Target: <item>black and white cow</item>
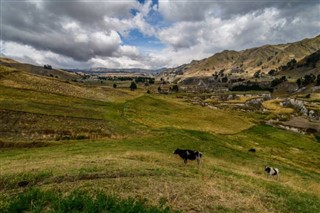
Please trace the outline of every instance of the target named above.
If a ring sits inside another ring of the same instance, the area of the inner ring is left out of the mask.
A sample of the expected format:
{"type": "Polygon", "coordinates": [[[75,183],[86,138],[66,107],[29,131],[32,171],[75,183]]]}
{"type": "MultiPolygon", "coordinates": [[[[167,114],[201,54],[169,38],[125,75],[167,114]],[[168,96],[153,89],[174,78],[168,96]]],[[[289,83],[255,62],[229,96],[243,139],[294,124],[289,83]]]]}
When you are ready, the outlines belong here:
{"type": "Polygon", "coordinates": [[[279,180],[279,170],[278,168],[268,167],[270,166],[265,166],[265,168],[266,176],[269,177],[273,176],[277,177],[277,180],[279,180]]]}
{"type": "Polygon", "coordinates": [[[185,150],[177,148],[173,153],[173,154],[177,154],[183,159],[185,164],[187,163],[187,160],[197,160],[199,166],[201,163],[201,161],[202,153],[198,151],[189,150],[185,150]]]}

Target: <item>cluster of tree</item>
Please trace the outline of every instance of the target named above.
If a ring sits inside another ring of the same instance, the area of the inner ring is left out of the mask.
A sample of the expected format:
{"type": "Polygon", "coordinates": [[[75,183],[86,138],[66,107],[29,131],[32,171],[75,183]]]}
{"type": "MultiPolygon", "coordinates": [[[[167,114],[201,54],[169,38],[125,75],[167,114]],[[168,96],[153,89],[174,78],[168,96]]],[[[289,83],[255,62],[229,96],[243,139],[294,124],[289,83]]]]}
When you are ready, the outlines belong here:
{"type": "Polygon", "coordinates": [[[273,69],[269,71],[268,74],[268,75],[272,76],[276,74],[276,70],[273,69]]]}
{"type": "Polygon", "coordinates": [[[154,84],[154,80],[156,80],[154,78],[146,77],[135,77],[134,79],[136,83],[142,82],[140,83],[148,82],[150,84],[154,84]]]}
{"type": "Polygon", "coordinates": [[[308,67],[316,68],[316,64],[317,64],[319,60],[320,62],[320,51],[318,51],[314,53],[309,56],[308,57],[305,61],[305,63],[299,64],[297,67],[307,66],[308,67]]]}
{"type": "Polygon", "coordinates": [[[259,71],[255,72],[253,76],[256,78],[258,78],[262,77],[262,75],[261,70],[257,70],[259,71]]]}
{"type": "MultiPolygon", "coordinates": [[[[170,92],[179,92],[179,88],[178,85],[172,85],[174,86],[170,86],[169,91],[170,92]]],[[[167,91],[161,90],[163,89],[159,86],[157,89],[159,93],[163,93],[167,94],[167,91]]]]}
{"type": "Polygon", "coordinates": [[[44,65],[45,70],[46,69],[50,69],[51,71],[52,67],[52,66],[48,64],[44,65]]]}
{"type": "Polygon", "coordinates": [[[266,88],[261,86],[259,83],[251,82],[248,82],[240,84],[234,86],[230,88],[228,88],[232,91],[251,91],[256,90],[261,91],[266,90],[266,88]]]}
{"type": "Polygon", "coordinates": [[[313,83],[316,83],[316,85],[320,85],[320,74],[316,77],[313,73],[305,75],[303,78],[296,79],[298,80],[296,82],[299,88],[306,86],[313,83]]]}
{"type": "Polygon", "coordinates": [[[287,64],[287,65],[280,66],[279,69],[281,71],[287,70],[291,70],[294,69],[295,66],[297,62],[296,59],[294,59],[290,60],[287,64]]]}
{"type": "Polygon", "coordinates": [[[122,76],[124,77],[119,76],[107,77],[99,76],[98,79],[100,80],[104,80],[121,81],[135,81],[137,83],[142,82],[142,83],[146,82],[150,84],[154,84],[155,80],[154,78],[148,77],[126,77],[122,76]]]}
{"type": "Polygon", "coordinates": [[[287,81],[287,80],[286,76],[282,76],[281,78],[275,78],[275,79],[271,81],[271,86],[272,88],[286,81],[287,81]]]}
{"type": "Polygon", "coordinates": [[[82,76],[82,80],[85,80],[90,78],[90,75],[84,74],[86,75],[82,76]]]}

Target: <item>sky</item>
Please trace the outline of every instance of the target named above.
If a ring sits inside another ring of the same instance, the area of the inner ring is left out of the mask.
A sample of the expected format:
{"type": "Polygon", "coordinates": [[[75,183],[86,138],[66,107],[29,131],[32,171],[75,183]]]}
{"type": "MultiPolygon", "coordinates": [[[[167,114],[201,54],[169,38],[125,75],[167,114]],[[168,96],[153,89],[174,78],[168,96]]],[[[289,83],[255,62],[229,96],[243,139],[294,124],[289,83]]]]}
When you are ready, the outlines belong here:
{"type": "Polygon", "coordinates": [[[54,67],[63,68],[83,68],[96,67],[119,68],[139,68],[156,69],[164,67],[173,67],[205,58],[224,50],[241,50],[268,44],[286,43],[314,37],[320,34],[320,0],[175,0],[0,0],[1,21],[0,32],[1,55],[15,59],[21,62],[39,65],[50,64],[54,67]]]}

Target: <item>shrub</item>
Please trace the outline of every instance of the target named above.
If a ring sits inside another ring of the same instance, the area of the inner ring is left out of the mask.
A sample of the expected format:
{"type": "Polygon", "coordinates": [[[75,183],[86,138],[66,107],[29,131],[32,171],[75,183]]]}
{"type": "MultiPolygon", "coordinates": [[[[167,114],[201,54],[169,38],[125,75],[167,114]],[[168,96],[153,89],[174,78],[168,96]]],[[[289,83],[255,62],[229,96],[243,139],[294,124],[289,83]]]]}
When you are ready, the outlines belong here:
{"type": "Polygon", "coordinates": [[[50,69],[51,71],[52,67],[52,66],[48,64],[44,65],[45,70],[46,69],[50,69]]]}
{"type": "Polygon", "coordinates": [[[286,81],[287,81],[287,80],[286,76],[283,76],[279,79],[277,78],[271,81],[271,87],[274,87],[286,81]]]}
{"type": "Polygon", "coordinates": [[[178,85],[172,85],[174,86],[170,87],[170,91],[174,92],[178,92],[179,90],[178,85]]]}
{"type": "Polygon", "coordinates": [[[133,81],[132,81],[130,86],[130,90],[133,91],[137,89],[137,86],[135,82],[133,81]]]}

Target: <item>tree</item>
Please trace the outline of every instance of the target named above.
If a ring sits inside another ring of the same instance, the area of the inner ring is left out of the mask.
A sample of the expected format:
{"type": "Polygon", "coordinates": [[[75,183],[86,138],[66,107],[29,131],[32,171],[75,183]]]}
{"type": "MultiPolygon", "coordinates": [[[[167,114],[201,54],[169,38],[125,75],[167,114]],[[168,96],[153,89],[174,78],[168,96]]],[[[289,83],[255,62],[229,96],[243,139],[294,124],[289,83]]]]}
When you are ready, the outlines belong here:
{"type": "Polygon", "coordinates": [[[132,81],[130,86],[130,90],[133,91],[137,89],[137,86],[135,82],[133,81],[132,81]]]}
{"type": "Polygon", "coordinates": [[[268,74],[272,76],[276,74],[276,71],[273,69],[269,71],[268,74]]]}
{"type": "Polygon", "coordinates": [[[311,73],[312,74],[306,75],[304,77],[304,84],[305,86],[309,84],[314,83],[315,79],[316,81],[316,76],[311,73]]]}
{"type": "Polygon", "coordinates": [[[228,78],[226,76],[222,78],[221,81],[223,83],[227,83],[228,82],[228,78]]]}
{"type": "Polygon", "coordinates": [[[299,88],[303,87],[302,86],[302,79],[300,78],[298,79],[297,79],[296,83],[299,88]]]}
{"type": "Polygon", "coordinates": [[[48,64],[43,66],[45,67],[43,68],[48,69],[50,69],[51,71],[52,67],[52,66],[48,64]]]}
{"type": "Polygon", "coordinates": [[[174,86],[170,87],[170,90],[173,92],[178,92],[179,90],[178,85],[172,85],[174,86]]]}
{"type": "Polygon", "coordinates": [[[261,76],[261,71],[260,70],[256,72],[255,71],[254,76],[256,78],[260,78],[261,76]]]}
{"type": "Polygon", "coordinates": [[[271,87],[274,87],[282,83],[283,82],[287,81],[287,80],[286,76],[282,76],[280,79],[276,78],[275,79],[271,81],[271,87]]]}
{"type": "Polygon", "coordinates": [[[154,84],[154,82],[155,82],[153,78],[150,78],[149,80],[149,84],[154,84]]]}
{"type": "Polygon", "coordinates": [[[316,84],[316,86],[320,86],[320,73],[317,77],[316,84]]]}
{"type": "Polygon", "coordinates": [[[113,85],[113,88],[117,88],[117,84],[115,82],[113,85]]]}

